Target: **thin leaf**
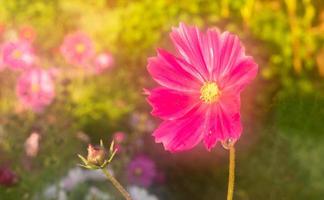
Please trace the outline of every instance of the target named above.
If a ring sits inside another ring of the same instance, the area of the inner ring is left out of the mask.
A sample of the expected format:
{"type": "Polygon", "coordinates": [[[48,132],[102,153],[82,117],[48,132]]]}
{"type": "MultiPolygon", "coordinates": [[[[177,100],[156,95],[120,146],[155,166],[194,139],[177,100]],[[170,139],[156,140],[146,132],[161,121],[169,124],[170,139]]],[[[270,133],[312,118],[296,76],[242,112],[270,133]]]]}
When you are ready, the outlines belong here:
{"type": "Polygon", "coordinates": [[[87,159],[82,156],[83,155],[78,154],[78,157],[82,160],[85,165],[88,165],[88,163],[87,159]]]}

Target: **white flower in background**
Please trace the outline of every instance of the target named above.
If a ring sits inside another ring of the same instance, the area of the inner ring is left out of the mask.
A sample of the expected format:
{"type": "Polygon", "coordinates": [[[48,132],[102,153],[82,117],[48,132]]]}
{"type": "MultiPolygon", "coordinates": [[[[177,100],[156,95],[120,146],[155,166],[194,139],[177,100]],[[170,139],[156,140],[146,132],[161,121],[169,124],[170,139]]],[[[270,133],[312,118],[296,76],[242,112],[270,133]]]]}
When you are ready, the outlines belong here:
{"type": "Polygon", "coordinates": [[[97,188],[95,187],[91,187],[89,190],[89,191],[86,197],[85,196],[85,200],[92,200],[96,199],[101,200],[113,200],[111,196],[108,194],[104,192],[103,192],[97,188]]]}
{"type": "Polygon", "coordinates": [[[48,198],[46,199],[54,199],[56,196],[58,192],[58,190],[57,186],[53,185],[52,185],[48,187],[47,187],[44,192],[43,195],[44,196],[48,198]]]}
{"type": "MultiPolygon", "coordinates": [[[[91,181],[105,181],[106,179],[105,175],[100,171],[102,170],[83,170],[83,176],[84,176],[86,180],[91,181]]],[[[113,176],[113,171],[109,169],[108,170],[113,176]]]]}
{"type": "MultiPolygon", "coordinates": [[[[60,187],[65,190],[67,191],[71,191],[72,190],[78,185],[83,182],[88,181],[104,181],[105,179],[105,175],[98,170],[84,170],[78,167],[77,167],[70,169],[67,176],[61,179],[60,183],[60,187]]],[[[112,172],[110,169],[109,171],[112,173],[112,172]]]]}
{"type": "Polygon", "coordinates": [[[62,179],[61,179],[60,183],[60,187],[65,190],[68,191],[72,190],[79,184],[85,181],[85,178],[83,170],[79,168],[71,168],[73,169],[69,170],[68,175],[62,179]]]}
{"type": "Polygon", "coordinates": [[[40,134],[36,132],[33,132],[26,140],[24,146],[26,155],[30,157],[36,157],[38,153],[39,149],[39,146],[40,134]]]}
{"type": "Polygon", "coordinates": [[[53,185],[53,186],[48,187],[45,191],[43,195],[41,197],[39,196],[35,196],[37,197],[33,199],[36,200],[44,200],[44,197],[47,200],[66,200],[68,199],[67,196],[66,192],[63,190],[62,189],[58,190],[58,187],[53,185]]]}
{"type": "Polygon", "coordinates": [[[52,185],[48,187],[47,188],[43,193],[41,196],[37,196],[33,199],[36,200],[45,200],[43,199],[50,200],[67,200],[67,194],[64,190],[59,188],[59,187],[55,185],[52,185]]]}
{"type": "Polygon", "coordinates": [[[67,200],[68,199],[67,196],[66,192],[64,190],[60,190],[58,194],[58,200],[67,200]]]}
{"type": "Polygon", "coordinates": [[[128,190],[130,194],[133,199],[134,200],[158,200],[158,199],[155,195],[149,194],[147,190],[143,188],[136,186],[130,186],[128,189],[128,190]]]}
{"type": "MultiPolygon", "coordinates": [[[[104,174],[99,170],[85,170],[78,167],[77,167],[70,169],[66,176],[61,179],[58,185],[53,184],[46,188],[44,192],[43,193],[43,197],[45,198],[41,198],[41,200],[45,199],[66,200],[67,198],[67,192],[69,192],[76,188],[78,185],[84,182],[89,181],[105,181],[106,179],[104,174]]],[[[103,200],[108,199],[104,196],[108,194],[102,192],[95,188],[90,188],[89,193],[97,195],[95,198],[99,200],[103,200]]],[[[108,169],[111,174],[114,172],[110,169],[108,169]]],[[[91,196],[89,197],[93,197],[93,195],[91,196]]],[[[94,198],[89,198],[92,199],[94,198]]]]}

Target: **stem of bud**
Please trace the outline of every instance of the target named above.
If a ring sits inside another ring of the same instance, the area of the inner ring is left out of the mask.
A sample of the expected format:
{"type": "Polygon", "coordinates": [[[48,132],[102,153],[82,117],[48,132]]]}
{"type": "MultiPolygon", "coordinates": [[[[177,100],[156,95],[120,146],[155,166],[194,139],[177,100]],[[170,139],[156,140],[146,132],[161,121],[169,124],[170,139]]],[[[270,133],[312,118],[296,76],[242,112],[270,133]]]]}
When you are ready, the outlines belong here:
{"type": "Polygon", "coordinates": [[[103,173],[105,174],[107,178],[117,189],[123,196],[126,200],[131,200],[131,196],[130,195],[126,190],[109,172],[106,168],[102,168],[103,173]]]}

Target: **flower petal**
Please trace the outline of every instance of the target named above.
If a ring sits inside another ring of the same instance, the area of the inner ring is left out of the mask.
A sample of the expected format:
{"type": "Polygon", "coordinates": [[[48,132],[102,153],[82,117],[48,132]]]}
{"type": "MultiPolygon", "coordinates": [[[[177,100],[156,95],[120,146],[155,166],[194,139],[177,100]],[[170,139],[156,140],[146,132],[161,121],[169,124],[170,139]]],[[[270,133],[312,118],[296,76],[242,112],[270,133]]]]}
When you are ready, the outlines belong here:
{"type": "Polygon", "coordinates": [[[239,113],[240,105],[240,99],[238,95],[234,96],[223,96],[217,104],[213,105],[210,109],[210,113],[207,117],[209,118],[206,121],[206,127],[204,141],[205,146],[209,151],[216,145],[217,141],[223,141],[228,139],[232,139],[236,140],[240,137],[242,130],[240,119],[240,111],[239,113]]]}
{"type": "MultiPolygon", "coordinates": [[[[209,61],[214,67],[212,74],[213,74],[213,79],[219,83],[221,88],[232,89],[236,90],[236,92],[240,92],[249,82],[255,78],[257,71],[258,65],[254,62],[253,58],[245,55],[245,50],[238,37],[228,32],[225,32],[220,35],[217,31],[213,31],[209,30],[207,33],[207,39],[209,46],[213,51],[214,61],[209,61]]],[[[213,52],[209,51],[204,54],[210,54],[213,52]]]]}
{"type": "Polygon", "coordinates": [[[189,27],[182,23],[181,22],[179,28],[173,28],[173,30],[170,35],[171,38],[177,50],[184,60],[190,64],[195,67],[196,71],[203,77],[205,81],[208,80],[209,75],[207,67],[204,59],[203,50],[204,48],[202,44],[203,42],[203,35],[197,27],[189,27]]]}
{"type": "Polygon", "coordinates": [[[217,70],[219,69],[220,57],[220,52],[221,44],[220,39],[221,35],[218,29],[208,29],[206,35],[204,35],[203,40],[203,52],[204,58],[209,74],[209,80],[213,80],[213,73],[219,73],[217,70]]]}
{"type": "Polygon", "coordinates": [[[218,69],[216,69],[218,73],[215,73],[217,79],[224,76],[228,74],[236,64],[240,57],[244,56],[244,47],[242,46],[238,37],[228,32],[225,32],[221,34],[220,42],[221,40],[221,47],[219,64],[218,69]]]}
{"type": "Polygon", "coordinates": [[[158,56],[149,59],[147,68],[149,72],[152,76],[154,80],[163,86],[178,91],[195,92],[199,91],[200,86],[202,81],[199,74],[195,74],[187,69],[193,68],[189,64],[182,60],[177,58],[169,53],[163,50],[159,49],[158,52],[158,56]]]}
{"type": "Polygon", "coordinates": [[[181,92],[176,91],[161,87],[149,91],[149,95],[147,99],[149,103],[152,107],[153,109],[151,113],[152,115],[157,116],[163,119],[168,120],[172,120],[177,119],[185,115],[186,114],[196,106],[199,102],[199,96],[197,95],[191,95],[181,92]]]}
{"type": "Polygon", "coordinates": [[[203,139],[204,135],[203,133],[205,121],[205,116],[204,111],[200,108],[193,110],[184,117],[180,119],[176,120],[165,121],[154,131],[153,135],[155,138],[155,140],[158,144],[159,142],[163,143],[165,149],[174,152],[186,150],[193,148],[195,146],[203,139]]]}
{"type": "Polygon", "coordinates": [[[223,81],[225,86],[224,89],[225,91],[234,90],[235,92],[239,92],[243,90],[247,84],[248,84],[256,77],[258,69],[258,65],[254,62],[253,58],[248,56],[244,56],[232,70],[226,75],[228,76],[223,77],[223,81]]]}

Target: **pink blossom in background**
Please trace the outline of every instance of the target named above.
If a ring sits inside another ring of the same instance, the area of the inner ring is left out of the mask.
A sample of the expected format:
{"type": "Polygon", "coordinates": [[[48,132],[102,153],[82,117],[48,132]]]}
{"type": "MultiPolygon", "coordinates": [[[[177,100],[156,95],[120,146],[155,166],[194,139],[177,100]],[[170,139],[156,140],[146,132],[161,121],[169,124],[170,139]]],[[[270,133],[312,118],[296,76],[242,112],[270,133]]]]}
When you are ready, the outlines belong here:
{"type": "Polygon", "coordinates": [[[124,142],[124,141],[126,137],[125,133],[120,131],[116,132],[115,132],[113,136],[113,140],[117,143],[120,143],[124,142]]]}
{"type": "Polygon", "coordinates": [[[17,173],[15,173],[9,168],[5,166],[1,166],[0,169],[0,185],[3,186],[8,187],[12,186],[18,182],[18,178],[16,174],[17,173]]]}
{"type": "Polygon", "coordinates": [[[2,47],[0,44],[0,72],[5,69],[6,66],[5,65],[3,62],[2,53],[2,47]]]}
{"type": "Polygon", "coordinates": [[[47,71],[47,70],[35,68],[24,72],[18,80],[16,88],[17,95],[21,103],[26,107],[38,112],[42,111],[44,107],[48,106],[54,100],[55,94],[55,87],[53,79],[50,72],[47,71]]]}
{"type": "Polygon", "coordinates": [[[61,54],[63,55],[67,62],[71,64],[78,65],[83,65],[87,63],[92,57],[94,54],[94,48],[93,43],[89,36],[88,36],[84,33],[80,32],[76,32],[74,33],[68,34],[64,39],[63,43],[60,48],[61,54]]]}
{"type": "Polygon", "coordinates": [[[113,56],[109,53],[101,53],[96,56],[94,60],[94,72],[97,74],[99,74],[112,67],[112,66],[114,62],[113,56]]]}
{"type": "Polygon", "coordinates": [[[32,26],[26,25],[24,26],[22,26],[19,31],[19,38],[24,41],[30,42],[30,43],[34,41],[36,37],[36,32],[32,26]]]}
{"type": "Polygon", "coordinates": [[[6,26],[4,24],[0,23],[0,40],[2,38],[4,33],[6,29],[6,26]]]}
{"type": "Polygon", "coordinates": [[[24,70],[29,68],[33,65],[35,60],[35,56],[33,50],[29,42],[23,41],[18,41],[16,42],[7,42],[3,44],[2,49],[2,62],[6,65],[11,69],[16,70],[24,70]]]}
{"type": "Polygon", "coordinates": [[[123,132],[120,131],[115,133],[114,132],[113,139],[115,143],[115,149],[117,149],[117,153],[119,153],[123,151],[123,147],[122,145],[124,142],[126,138],[126,134],[123,132]]]}
{"type": "Polygon", "coordinates": [[[25,149],[25,152],[27,156],[32,157],[36,157],[38,153],[39,149],[39,146],[40,134],[36,132],[33,132],[26,140],[24,145],[25,149]]]}
{"type": "Polygon", "coordinates": [[[128,164],[127,169],[127,178],[130,184],[133,184],[145,187],[149,187],[153,182],[156,176],[157,171],[156,170],[155,162],[148,157],[144,155],[140,155],[136,157],[128,164]]]}
{"type": "Polygon", "coordinates": [[[163,143],[165,149],[173,152],[191,149],[203,140],[206,149],[211,150],[215,145],[219,141],[225,142],[230,140],[235,141],[240,137],[242,130],[240,118],[240,93],[256,76],[258,67],[251,56],[245,56],[245,51],[238,37],[228,32],[221,33],[217,30],[213,29],[208,29],[206,33],[202,33],[197,27],[190,27],[181,23],[179,27],[172,30],[170,36],[178,53],[177,57],[164,50],[159,49],[156,57],[149,58],[148,63],[148,70],[155,81],[162,86],[146,91],[148,95],[147,99],[152,108],[152,115],[156,116],[164,120],[154,132],[155,141],[163,143]]]}

